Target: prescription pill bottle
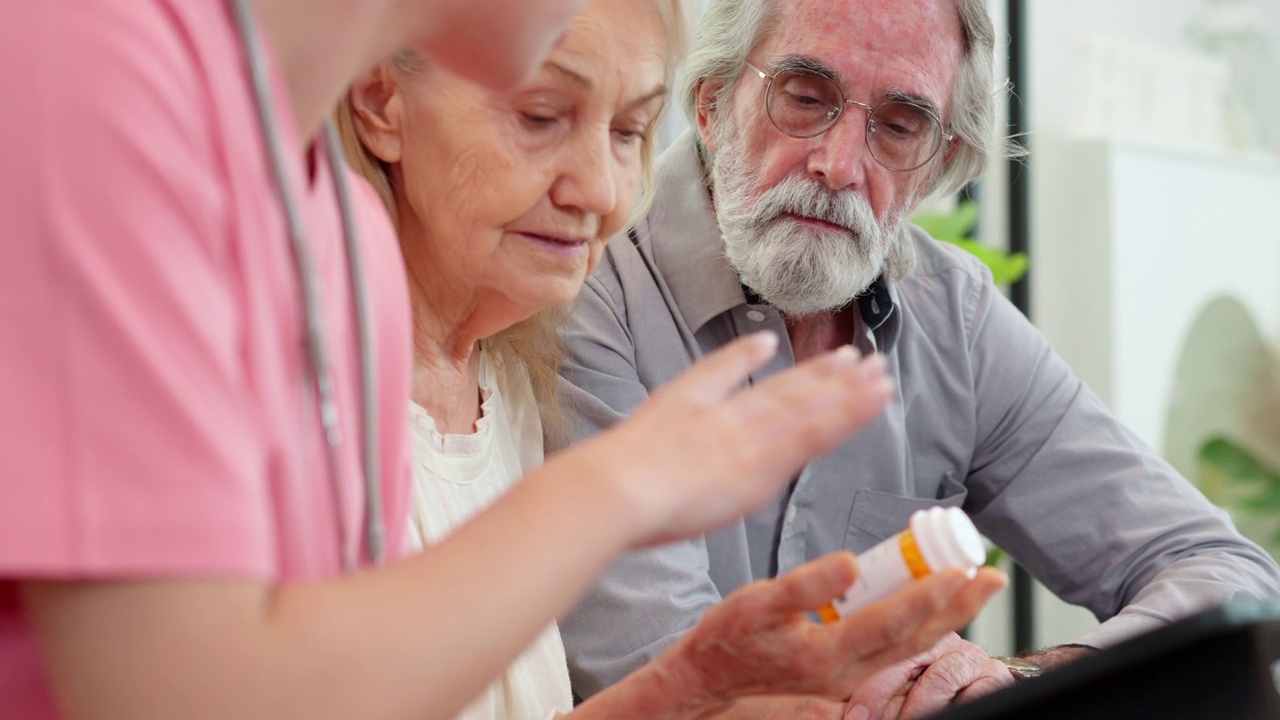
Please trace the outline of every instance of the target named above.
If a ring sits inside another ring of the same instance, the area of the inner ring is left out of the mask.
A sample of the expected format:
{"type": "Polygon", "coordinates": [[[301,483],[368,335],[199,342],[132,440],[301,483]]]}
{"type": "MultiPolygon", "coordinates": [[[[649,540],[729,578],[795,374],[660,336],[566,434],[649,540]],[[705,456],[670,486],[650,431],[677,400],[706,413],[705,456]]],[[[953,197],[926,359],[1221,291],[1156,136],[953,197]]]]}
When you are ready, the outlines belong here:
{"type": "Polygon", "coordinates": [[[851,613],[864,606],[885,598],[902,590],[912,581],[946,569],[956,568],[967,570],[971,578],[986,559],[982,538],[964,511],[954,507],[934,507],[912,513],[906,530],[882,542],[859,556],[859,572],[855,582],[844,594],[819,610],[818,614],[823,621],[832,622],[851,613]]]}

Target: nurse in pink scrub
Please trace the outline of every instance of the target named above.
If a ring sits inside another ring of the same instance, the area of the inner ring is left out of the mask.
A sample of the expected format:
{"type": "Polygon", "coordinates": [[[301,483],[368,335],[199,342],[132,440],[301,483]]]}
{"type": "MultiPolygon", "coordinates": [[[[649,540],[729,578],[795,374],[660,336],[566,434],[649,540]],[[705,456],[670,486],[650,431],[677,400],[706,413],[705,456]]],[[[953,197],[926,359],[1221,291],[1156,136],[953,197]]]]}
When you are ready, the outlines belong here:
{"type": "MultiPolygon", "coordinates": [[[[407,519],[410,325],[405,284],[391,226],[370,189],[344,170],[320,129],[322,118],[352,78],[398,48],[413,46],[442,66],[492,88],[512,87],[549,51],[580,2],[489,0],[40,0],[0,8],[0,84],[7,96],[0,134],[0,312],[6,334],[0,350],[0,710],[5,718],[444,718],[455,714],[553,618],[564,611],[617,552],[703,531],[755,507],[788,480],[793,470],[869,420],[883,405],[881,381],[847,358],[831,356],[745,393],[733,389],[773,352],[768,338],[750,338],[705,362],[613,433],[556,457],[493,507],[431,551],[401,561],[407,519]],[[770,425],[741,420],[763,412],[775,419],[770,425]]],[[[729,599],[720,613],[745,657],[775,668],[782,648],[830,648],[840,668],[877,667],[907,654],[970,617],[992,587],[950,579],[923,585],[905,600],[829,629],[795,623],[795,613],[835,595],[852,581],[852,560],[836,557],[729,599]],[[882,638],[892,626],[894,642],[847,647],[851,637],[882,638]]],[[[690,688],[718,682],[678,657],[646,686],[687,712],[690,688]]]]}

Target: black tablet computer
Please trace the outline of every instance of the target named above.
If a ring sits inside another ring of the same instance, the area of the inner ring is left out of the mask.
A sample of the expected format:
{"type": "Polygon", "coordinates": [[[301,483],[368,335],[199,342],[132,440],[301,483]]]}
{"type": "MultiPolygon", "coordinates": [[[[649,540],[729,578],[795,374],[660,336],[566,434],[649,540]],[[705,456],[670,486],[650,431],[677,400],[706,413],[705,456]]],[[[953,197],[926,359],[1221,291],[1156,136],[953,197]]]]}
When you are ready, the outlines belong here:
{"type": "Polygon", "coordinates": [[[1267,602],[1239,602],[1187,618],[1035,678],[969,703],[957,705],[935,716],[935,720],[1131,720],[1139,719],[1280,720],[1280,695],[1277,691],[1275,668],[1280,667],[1280,599],[1267,602]]]}

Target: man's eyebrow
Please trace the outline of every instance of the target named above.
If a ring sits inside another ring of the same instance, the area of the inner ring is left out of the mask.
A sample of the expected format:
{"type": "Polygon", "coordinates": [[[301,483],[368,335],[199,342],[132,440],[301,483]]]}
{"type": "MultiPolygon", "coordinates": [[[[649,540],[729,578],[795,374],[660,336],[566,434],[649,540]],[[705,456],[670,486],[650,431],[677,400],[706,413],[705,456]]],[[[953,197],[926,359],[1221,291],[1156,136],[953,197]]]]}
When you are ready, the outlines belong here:
{"type": "Polygon", "coordinates": [[[890,89],[884,93],[884,100],[889,101],[897,101],[909,103],[920,107],[930,112],[937,118],[942,119],[943,115],[941,110],[934,102],[927,98],[918,94],[905,91],[898,89],[890,89]]]}
{"type": "MultiPolygon", "coordinates": [[[[786,55],[773,62],[772,66],[777,72],[790,71],[798,71],[807,72],[831,80],[847,91],[849,90],[840,73],[833,67],[813,57],[802,55],[786,55]]],[[[936,102],[919,94],[895,88],[891,88],[883,93],[877,100],[882,101],[899,101],[913,104],[929,111],[939,118],[944,116],[936,102]]]]}
{"type": "Polygon", "coordinates": [[[829,65],[812,57],[801,55],[786,55],[772,62],[772,66],[777,72],[790,71],[799,71],[806,72],[823,77],[843,86],[843,81],[839,72],[829,65]]]}

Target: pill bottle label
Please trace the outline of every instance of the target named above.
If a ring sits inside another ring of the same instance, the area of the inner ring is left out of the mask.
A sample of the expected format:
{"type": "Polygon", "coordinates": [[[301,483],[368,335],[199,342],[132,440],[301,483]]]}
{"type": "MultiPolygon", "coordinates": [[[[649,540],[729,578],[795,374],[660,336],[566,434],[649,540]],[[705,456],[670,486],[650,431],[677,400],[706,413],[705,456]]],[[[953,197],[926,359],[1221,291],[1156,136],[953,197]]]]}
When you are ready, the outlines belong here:
{"type": "Polygon", "coordinates": [[[929,575],[931,571],[923,558],[913,535],[909,530],[899,534],[896,538],[878,545],[859,557],[859,572],[855,582],[846,593],[834,601],[835,609],[842,618],[856,609],[885,598],[905,588],[910,581],[929,575]]]}

